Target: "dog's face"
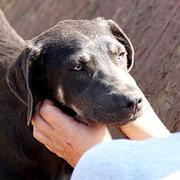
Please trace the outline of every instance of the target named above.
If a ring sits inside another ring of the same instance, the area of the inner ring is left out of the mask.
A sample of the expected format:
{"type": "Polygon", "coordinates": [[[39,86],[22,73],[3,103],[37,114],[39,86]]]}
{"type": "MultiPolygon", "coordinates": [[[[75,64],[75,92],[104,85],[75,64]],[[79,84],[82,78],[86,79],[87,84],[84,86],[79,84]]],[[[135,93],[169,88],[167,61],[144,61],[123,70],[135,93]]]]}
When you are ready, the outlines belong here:
{"type": "Polygon", "coordinates": [[[132,77],[128,73],[132,66],[134,57],[133,48],[129,40],[117,24],[110,20],[97,19],[90,21],[86,20],[72,21],[63,21],[37,37],[31,41],[31,47],[28,47],[20,56],[14,65],[9,69],[8,80],[9,85],[18,98],[29,107],[28,116],[31,117],[33,109],[39,101],[48,98],[60,103],[76,112],[78,119],[87,123],[93,122],[111,124],[122,124],[134,119],[141,108],[141,100],[140,93],[136,84],[132,77]]]}

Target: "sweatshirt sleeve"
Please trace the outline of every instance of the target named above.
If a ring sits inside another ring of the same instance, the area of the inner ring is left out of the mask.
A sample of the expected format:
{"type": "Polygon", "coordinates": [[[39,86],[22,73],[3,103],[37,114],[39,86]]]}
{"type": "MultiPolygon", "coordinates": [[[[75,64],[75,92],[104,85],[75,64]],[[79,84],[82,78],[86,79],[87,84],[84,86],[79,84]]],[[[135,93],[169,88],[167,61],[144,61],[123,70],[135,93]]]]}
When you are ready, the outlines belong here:
{"type": "Polygon", "coordinates": [[[164,138],[151,139],[142,141],[119,140],[115,140],[97,145],[92,148],[83,155],[76,166],[72,175],[71,180],[142,180],[150,180],[169,179],[173,180],[180,179],[180,133],[177,133],[164,138]]]}

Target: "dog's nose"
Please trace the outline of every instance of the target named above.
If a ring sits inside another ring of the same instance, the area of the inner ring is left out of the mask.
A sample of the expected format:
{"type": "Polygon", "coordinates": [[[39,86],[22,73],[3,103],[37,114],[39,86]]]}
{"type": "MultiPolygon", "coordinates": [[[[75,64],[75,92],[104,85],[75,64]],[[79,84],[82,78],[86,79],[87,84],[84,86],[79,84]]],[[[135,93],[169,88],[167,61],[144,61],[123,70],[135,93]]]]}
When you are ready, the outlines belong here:
{"type": "Polygon", "coordinates": [[[134,111],[132,112],[134,113],[139,112],[137,111],[141,110],[142,106],[142,101],[144,100],[140,97],[130,97],[132,98],[127,98],[129,99],[125,102],[124,107],[129,109],[130,110],[134,111]]]}

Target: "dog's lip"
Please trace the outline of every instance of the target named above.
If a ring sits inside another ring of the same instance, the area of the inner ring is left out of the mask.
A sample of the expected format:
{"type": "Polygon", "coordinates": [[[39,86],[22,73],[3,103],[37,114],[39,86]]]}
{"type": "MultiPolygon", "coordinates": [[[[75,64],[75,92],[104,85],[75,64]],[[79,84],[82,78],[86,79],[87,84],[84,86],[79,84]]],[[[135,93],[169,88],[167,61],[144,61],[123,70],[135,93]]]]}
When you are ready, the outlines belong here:
{"type": "Polygon", "coordinates": [[[137,120],[137,117],[138,119],[141,115],[142,117],[142,112],[139,110],[138,112],[134,113],[128,118],[125,120],[120,122],[118,125],[122,126],[132,122],[133,121],[137,120]]]}
{"type": "Polygon", "coordinates": [[[110,125],[119,126],[123,126],[129,124],[127,123],[131,123],[131,122],[136,120],[136,117],[131,117],[133,118],[130,118],[126,120],[118,122],[108,124],[110,125]]]}
{"type": "Polygon", "coordinates": [[[79,115],[77,114],[75,117],[76,120],[87,125],[92,125],[96,123],[98,122],[92,120],[88,118],[83,117],[85,116],[79,115]]]}
{"type": "Polygon", "coordinates": [[[90,125],[97,124],[104,124],[112,126],[122,126],[132,122],[133,121],[134,121],[140,116],[142,115],[139,113],[135,113],[137,114],[133,114],[129,117],[123,120],[119,121],[118,120],[113,122],[113,121],[110,122],[109,120],[108,122],[104,121],[105,122],[101,121],[101,122],[94,119],[86,118],[84,116],[80,115],[76,115],[75,118],[76,120],[80,122],[90,126],[90,125]]]}

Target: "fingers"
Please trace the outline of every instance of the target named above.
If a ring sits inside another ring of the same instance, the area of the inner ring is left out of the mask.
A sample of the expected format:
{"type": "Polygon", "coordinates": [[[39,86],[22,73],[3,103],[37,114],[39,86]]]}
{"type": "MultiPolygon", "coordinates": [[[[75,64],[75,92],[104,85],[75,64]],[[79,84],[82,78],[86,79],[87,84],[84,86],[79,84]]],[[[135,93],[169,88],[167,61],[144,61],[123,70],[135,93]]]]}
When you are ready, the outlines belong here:
{"type": "Polygon", "coordinates": [[[33,129],[33,137],[39,141],[41,143],[47,147],[51,152],[55,153],[53,149],[51,148],[52,144],[52,142],[47,136],[37,129],[36,128],[35,126],[33,129]]]}
{"type": "Polygon", "coordinates": [[[73,126],[74,125],[78,124],[78,122],[74,121],[72,117],[71,117],[66,114],[65,114],[59,109],[55,106],[54,105],[51,101],[47,100],[45,100],[42,104],[42,105],[39,111],[40,115],[46,120],[49,125],[51,125],[52,128],[56,128],[58,124],[58,128],[61,128],[63,125],[63,130],[64,128],[66,129],[73,126]]]}
{"type": "Polygon", "coordinates": [[[34,127],[43,133],[45,133],[50,136],[52,131],[53,131],[53,127],[46,121],[37,113],[36,113],[32,119],[32,123],[34,127]]]}
{"type": "Polygon", "coordinates": [[[87,126],[74,120],[73,118],[65,114],[56,107],[54,105],[51,101],[45,100],[40,106],[38,112],[34,116],[32,122],[34,128],[33,131],[33,135],[37,140],[45,145],[48,149],[56,154],[61,157],[67,160],[71,165],[75,165],[76,163],[84,152],[93,146],[103,141],[111,138],[108,131],[107,127],[104,125],[99,125],[97,124],[93,126],[87,126]]]}
{"type": "Polygon", "coordinates": [[[49,138],[38,130],[38,128],[37,130],[35,126],[33,129],[33,135],[37,140],[43,144],[48,147],[51,146],[51,142],[49,138]]]}

